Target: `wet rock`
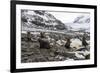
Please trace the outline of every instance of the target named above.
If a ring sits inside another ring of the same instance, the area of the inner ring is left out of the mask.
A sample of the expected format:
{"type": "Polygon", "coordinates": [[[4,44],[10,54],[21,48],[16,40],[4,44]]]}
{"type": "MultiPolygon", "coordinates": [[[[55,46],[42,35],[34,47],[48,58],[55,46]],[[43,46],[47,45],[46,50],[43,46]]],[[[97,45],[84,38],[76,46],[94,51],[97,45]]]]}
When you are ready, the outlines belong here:
{"type": "Polygon", "coordinates": [[[85,56],[82,55],[76,52],[75,54],[75,58],[73,59],[77,60],[80,60],[85,59],[85,56]]]}
{"type": "Polygon", "coordinates": [[[27,62],[32,62],[32,59],[28,59],[27,62]]]}
{"type": "Polygon", "coordinates": [[[48,57],[49,62],[50,61],[53,61],[54,59],[54,57],[48,57]]]}
{"type": "Polygon", "coordinates": [[[60,55],[58,55],[54,57],[56,58],[54,59],[57,59],[61,61],[62,60],[64,60],[64,57],[60,55]]]}
{"type": "Polygon", "coordinates": [[[67,53],[63,53],[63,56],[70,58],[74,58],[75,57],[75,53],[73,52],[69,52],[67,53]]]}
{"type": "Polygon", "coordinates": [[[75,60],[85,60],[87,56],[88,59],[89,57],[90,52],[86,50],[84,51],[76,51],[75,54],[76,57],[75,60]]]}
{"type": "Polygon", "coordinates": [[[68,57],[64,60],[67,61],[65,60],[72,61],[75,60],[68,57]]]}
{"type": "Polygon", "coordinates": [[[77,51],[83,51],[87,50],[87,49],[83,47],[76,50],[77,51]]]}
{"type": "Polygon", "coordinates": [[[63,45],[61,41],[62,40],[60,40],[56,41],[57,44],[61,46],[62,45],[63,45]]]}
{"type": "Polygon", "coordinates": [[[43,58],[39,58],[38,60],[39,62],[43,62],[47,61],[47,60],[43,58]]]}
{"type": "Polygon", "coordinates": [[[56,55],[52,52],[50,52],[50,56],[54,57],[56,55]]]}

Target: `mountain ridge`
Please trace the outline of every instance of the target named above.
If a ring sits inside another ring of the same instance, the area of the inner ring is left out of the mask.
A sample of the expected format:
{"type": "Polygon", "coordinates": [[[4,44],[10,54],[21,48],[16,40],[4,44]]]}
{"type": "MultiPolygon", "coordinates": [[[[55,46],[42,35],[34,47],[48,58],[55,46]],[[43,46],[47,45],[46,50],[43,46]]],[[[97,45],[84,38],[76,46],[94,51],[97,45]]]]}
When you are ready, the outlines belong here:
{"type": "Polygon", "coordinates": [[[21,15],[22,27],[25,28],[23,27],[32,28],[40,28],[41,30],[41,28],[53,30],[62,30],[66,29],[65,26],[65,24],[61,22],[61,21],[56,18],[51,14],[45,11],[37,10],[21,10],[21,15]]]}

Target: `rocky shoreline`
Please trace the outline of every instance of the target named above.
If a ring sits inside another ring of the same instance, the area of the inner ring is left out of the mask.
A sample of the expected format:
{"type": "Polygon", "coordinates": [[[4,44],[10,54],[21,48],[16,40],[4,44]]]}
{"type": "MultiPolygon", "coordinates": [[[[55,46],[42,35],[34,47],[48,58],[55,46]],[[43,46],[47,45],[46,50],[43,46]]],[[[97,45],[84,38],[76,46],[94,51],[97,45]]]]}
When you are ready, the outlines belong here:
{"type": "Polygon", "coordinates": [[[27,42],[27,34],[25,33],[20,34],[22,35],[21,42],[22,40],[21,45],[21,62],[24,63],[39,62],[45,62],[54,61],[58,61],[73,60],[85,60],[90,59],[90,48],[88,40],[89,42],[89,36],[86,36],[86,40],[88,43],[88,45],[86,47],[82,45],[82,40],[80,40],[82,37],[81,33],[79,37],[79,35],[76,36],[75,34],[75,37],[66,34],[52,33],[47,32],[45,33],[47,38],[48,39],[50,44],[50,48],[49,49],[45,48],[40,48],[40,45],[38,39],[40,36],[39,32],[38,32],[34,34],[31,34],[31,41],[27,42]],[[66,39],[64,38],[68,37],[66,38],[70,37],[71,39],[71,41],[70,48],[67,48],[65,47],[66,39]]]}

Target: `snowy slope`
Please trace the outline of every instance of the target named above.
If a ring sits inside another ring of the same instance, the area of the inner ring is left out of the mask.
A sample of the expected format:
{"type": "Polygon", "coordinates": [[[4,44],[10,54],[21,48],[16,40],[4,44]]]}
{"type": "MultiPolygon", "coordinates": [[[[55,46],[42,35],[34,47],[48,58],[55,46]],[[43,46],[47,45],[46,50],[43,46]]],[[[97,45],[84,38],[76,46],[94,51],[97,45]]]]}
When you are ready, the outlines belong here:
{"type": "Polygon", "coordinates": [[[88,15],[86,16],[79,16],[75,19],[73,23],[78,23],[82,24],[86,23],[90,23],[90,16],[88,15]]]}
{"type": "Polygon", "coordinates": [[[61,21],[56,18],[51,14],[49,12],[37,10],[21,10],[21,17],[22,25],[22,29],[27,28],[29,29],[30,28],[45,29],[56,30],[62,30],[66,29],[65,26],[65,24],[61,22],[61,21]]]}
{"type": "Polygon", "coordinates": [[[88,16],[81,16],[77,17],[74,21],[75,22],[70,23],[66,23],[66,27],[67,26],[69,30],[76,31],[91,32],[90,31],[90,17],[88,16]]]}

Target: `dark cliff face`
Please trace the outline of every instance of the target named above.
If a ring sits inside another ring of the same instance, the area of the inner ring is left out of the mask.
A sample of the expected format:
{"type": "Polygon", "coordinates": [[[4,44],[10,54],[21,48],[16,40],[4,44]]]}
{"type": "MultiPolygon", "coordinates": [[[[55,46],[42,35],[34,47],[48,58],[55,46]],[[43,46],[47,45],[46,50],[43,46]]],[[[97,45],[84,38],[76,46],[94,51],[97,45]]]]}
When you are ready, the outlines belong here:
{"type": "Polygon", "coordinates": [[[41,28],[53,30],[62,30],[66,29],[65,24],[63,23],[59,20],[53,16],[53,15],[46,11],[36,10],[21,10],[21,15],[22,27],[33,28],[41,28]]]}

